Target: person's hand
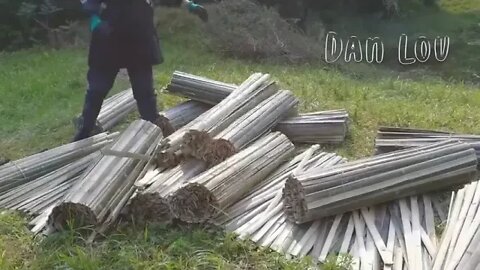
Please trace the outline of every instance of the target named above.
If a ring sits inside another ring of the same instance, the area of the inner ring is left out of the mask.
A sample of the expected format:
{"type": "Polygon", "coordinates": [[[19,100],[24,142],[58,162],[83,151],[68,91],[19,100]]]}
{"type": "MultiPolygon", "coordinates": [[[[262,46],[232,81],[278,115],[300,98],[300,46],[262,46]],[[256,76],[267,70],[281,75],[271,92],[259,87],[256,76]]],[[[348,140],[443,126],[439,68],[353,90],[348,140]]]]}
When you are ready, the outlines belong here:
{"type": "Polygon", "coordinates": [[[189,1],[187,5],[188,10],[193,14],[197,15],[202,21],[207,22],[208,20],[208,13],[206,9],[202,6],[193,2],[194,1],[189,1]]]}
{"type": "Polygon", "coordinates": [[[99,32],[103,35],[108,35],[110,34],[112,30],[110,26],[107,21],[102,21],[100,17],[97,15],[93,15],[90,20],[90,28],[91,32],[97,31],[99,32]]]}
{"type": "Polygon", "coordinates": [[[102,22],[99,16],[97,15],[93,15],[92,17],[91,15],[90,22],[90,31],[92,32],[99,27],[102,22]]]}

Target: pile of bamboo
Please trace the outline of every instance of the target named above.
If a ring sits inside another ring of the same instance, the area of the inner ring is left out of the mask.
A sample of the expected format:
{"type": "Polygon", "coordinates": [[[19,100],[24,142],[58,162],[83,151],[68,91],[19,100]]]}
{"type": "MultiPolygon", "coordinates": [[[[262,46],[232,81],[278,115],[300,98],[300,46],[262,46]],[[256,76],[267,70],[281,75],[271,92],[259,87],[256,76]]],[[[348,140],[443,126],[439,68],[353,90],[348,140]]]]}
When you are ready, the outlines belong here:
{"type": "Polygon", "coordinates": [[[480,212],[478,207],[480,202],[480,182],[473,182],[462,189],[452,193],[452,200],[453,204],[450,209],[448,221],[442,237],[437,256],[435,258],[434,264],[432,269],[440,269],[451,270],[458,269],[464,270],[477,269],[480,264],[479,250],[480,238],[480,212]]]}
{"type": "MultiPolygon", "coordinates": [[[[331,110],[329,111],[323,111],[294,115],[280,122],[275,128],[275,130],[282,132],[293,142],[298,143],[308,143],[337,144],[344,141],[348,130],[348,122],[349,118],[348,113],[344,110],[331,110]]],[[[230,95],[238,86],[221,82],[206,78],[176,71],[173,76],[171,81],[167,88],[170,93],[209,104],[215,105],[230,95]]]]}
{"type": "Polygon", "coordinates": [[[376,148],[379,153],[384,153],[406,148],[422,146],[450,139],[458,140],[470,144],[476,151],[478,156],[480,157],[480,135],[459,134],[441,131],[406,128],[384,127],[380,127],[377,133],[377,137],[375,143],[376,148]]]}
{"type": "MultiPolygon", "coordinates": [[[[176,220],[192,223],[210,222],[253,242],[291,257],[311,256],[315,261],[325,262],[329,256],[338,256],[338,262],[350,257],[352,269],[421,269],[476,269],[480,263],[478,247],[480,240],[480,182],[471,182],[478,179],[478,151],[480,147],[480,136],[412,129],[380,128],[376,142],[377,151],[386,153],[350,162],[335,153],[322,152],[320,144],[336,144],[344,141],[348,130],[348,115],[345,109],[299,114],[296,109],[298,101],[291,91],[281,90],[268,74],[254,73],[239,86],[176,71],[166,90],[190,99],[160,113],[161,123],[154,124],[141,120],[135,121],[119,135],[102,133],[93,137],[0,165],[0,207],[20,211],[33,217],[30,224],[34,233],[52,233],[70,226],[95,228],[90,240],[98,233],[102,233],[123,216],[141,223],[167,223],[176,220]],[[454,190],[449,206],[433,191],[454,190]],[[447,223],[441,238],[436,234],[436,225],[447,223]]],[[[135,104],[131,89],[111,97],[104,104],[97,124],[104,130],[111,128],[133,109],[135,104]]]]}
{"type": "Polygon", "coordinates": [[[156,144],[161,138],[161,130],[152,123],[141,120],[137,120],[128,127],[108,150],[107,154],[102,154],[84,173],[59,204],[53,209],[48,221],[50,225],[58,230],[64,229],[67,224],[72,222],[77,226],[81,227],[88,226],[98,226],[102,224],[108,224],[113,220],[117,218],[121,210],[134,191],[134,183],[145,165],[144,161],[133,158],[111,155],[114,154],[130,153],[134,155],[142,155],[147,156],[152,153],[156,144]]]}
{"type": "Polygon", "coordinates": [[[286,183],[284,190],[284,197],[285,211],[289,219],[298,223],[302,223],[322,217],[329,216],[356,209],[408,196],[457,187],[475,180],[477,176],[477,159],[474,149],[467,144],[455,141],[447,141],[420,147],[398,151],[348,163],[325,170],[312,170],[291,176],[286,183]]]}

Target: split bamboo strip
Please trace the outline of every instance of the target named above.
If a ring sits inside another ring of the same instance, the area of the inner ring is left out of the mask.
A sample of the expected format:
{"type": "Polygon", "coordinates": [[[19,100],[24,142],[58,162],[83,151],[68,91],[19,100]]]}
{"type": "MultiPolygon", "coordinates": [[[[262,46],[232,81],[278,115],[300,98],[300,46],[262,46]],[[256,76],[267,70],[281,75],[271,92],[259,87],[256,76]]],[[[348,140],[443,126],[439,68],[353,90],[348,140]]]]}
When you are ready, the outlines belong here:
{"type": "Polygon", "coordinates": [[[215,106],[182,128],[178,130],[163,140],[161,142],[157,151],[158,159],[158,165],[161,167],[171,167],[178,164],[182,146],[186,140],[190,140],[197,136],[208,139],[212,136],[214,136],[244,114],[275,93],[277,89],[274,83],[269,81],[270,75],[256,73],[251,76],[230,95],[215,106]]]}
{"type": "Polygon", "coordinates": [[[294,143],[329,143],[334,144],[343,142],[348,131],[348,113],[344,110],[332,110],[330,111],[325,111],[303,114],[289,118],[280,122],[276,127],[275,130],[282,132],[294,143]]]}
{"type": "Polygon", "coordinates": [[[201,136],[196,136],[183,145],[183,153],[204,161],[211,165],[215,165],[223,161],[269,131],[297,105],[298,101],[290,91],[282,90],[269,97],[236,120],[225,129],[215,136],[213,140],[207,139],[207,144],[201,136]]]}
{"type": "Polygon", "coordinates": [[[173,194],[170,199],[170,207],[175,217],[187,222],[191,222],[196,223],[205,221],[211,218],[219,211],[221,211],[239,200],[252,188],[259,183],[293,153],[294,147],[292,143],[281,133],[272,133],[260,139],[249,147],[216,166],[194,178],[173,194]]]}
{"type": "Polygon", "coordinates": [[[454,141],[446,141],[422,147],[398,151],[344,164],[320,171],[311,170],[289,178],[284,189],[284,199],[285,211],[289,219],[298,223],[303,223],[322,217],[331,215],[412,195],[444,189],[453,188],[473,181],[477,176],[477,162],[475,151],[467,144],[454,141]]]}
{"type": "Polygon", "coordinates": [[[76,142],[67,144],[18,160],[10,162],[4,165],[0,166],[0,194],[40,177],[76,160],[92,153],[108,145],[118,135],[117,133],[109,134],[104,133],[76,142]]]}
{"type": "MultiPolygon", "coordinates": [[[[135,159],[103,155],[96,163],[92,164],[79,180],[66,195],[62,202],[54,208],[49,218],[49,224],[57,230],[63,229],[67,222],[73,219],[73,226],[87,226],[91,225],[96,226],[102,224],[119,206],[123,207],[122,203],[125,197],[130,197],[134,182],[140,172],[135,170],[140,161],[135,159]]],[[[158,141],[161,136],[161,130],[156,126],[149,122],[142,120],[137,120],[130,125],[122,134],[111,147],[112,150],[116,151],[147,155],[150,148],[158,141]]]]}
{"type": "Polygon", "coordinates": [[[475,269],[476,265],[479,263],[474,255],[474,250],[478,248],[477,236],[480,226],[480,212],[478,207],[480,202],[480,185],[477,181],[454,193],[454,202],[449,215],[447,226],[444,232],[439,249],[439,254],[436,256],[433,269],[443,269],[447,270],[462,269],[475,269]]]}
{"type": "Polygon", "coordinates": [[[406,128],[380,127],[377,133],[377,137],[375,143],[377,151],[381,153],[389,152],[402,149],[421,146],[446,140],[458,140],[469,144],[473,147],[480,159],[480,135],[463,134],[459,134],[434,130],[426,130],[406,128]]]}

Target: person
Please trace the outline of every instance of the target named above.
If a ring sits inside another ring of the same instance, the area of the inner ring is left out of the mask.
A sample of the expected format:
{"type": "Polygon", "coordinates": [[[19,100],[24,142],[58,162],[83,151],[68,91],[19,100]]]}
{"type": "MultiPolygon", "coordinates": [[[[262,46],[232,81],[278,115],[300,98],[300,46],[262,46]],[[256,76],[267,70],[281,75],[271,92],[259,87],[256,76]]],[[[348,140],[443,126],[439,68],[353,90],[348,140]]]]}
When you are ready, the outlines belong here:
{"type": "MultiPolygon", "coordinates": [[[[96,127],[96,121],[104,99],[112,87],[118,72],[123,68],[127,69],[128,74],[141,118],[158,125],[162,130],[165,136],[173,131],[159,115],[153,83],[153,66],[164,62],[154,23],[154,8],[151,0],[81,0],[82,7],[90,16],[91,39],[88,58],[89,69],[87,74],[88,88],[86,92],[83,110],[78,122],[78,126],[73,141],[77,141],[92,136],[96,127]]],[[[200,5],[188,0],[177,0],[178,4],[188,9],[192,13],[199,16],[205,22],[208,18],[207,11],[200,5]]]]}

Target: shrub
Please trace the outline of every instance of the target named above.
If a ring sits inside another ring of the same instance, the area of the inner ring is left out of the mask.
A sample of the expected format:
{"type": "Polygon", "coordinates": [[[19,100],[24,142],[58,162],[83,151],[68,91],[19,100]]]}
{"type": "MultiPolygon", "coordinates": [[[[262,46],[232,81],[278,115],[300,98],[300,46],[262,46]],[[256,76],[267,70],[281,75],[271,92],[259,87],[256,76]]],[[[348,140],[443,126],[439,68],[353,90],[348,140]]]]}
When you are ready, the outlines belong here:
{"type": "Polygon", "coordinates": [[[226,54],[244,58],[265,59],[295,63],[309,61],[315,61],[321,59],[322,53],[322,43],[315,39],[307,36],[297,28],[281,18],[276,11],[248,0],[225,0],[220,3],[209,7],[209,21],[206,25],[206,32],[209,34],[210,44],[214,49],[226,54]]]}
{"type": "Polygon", "coordinates": [[[51,46],[57,46],[59,41],[63,39],[61,35],[68,34],[75,25],[74,21],[82,16],[80,8],[80,2],[76,0],[0,0],[0,50],[10,49],[16,49],[29,46],[35,43],[47,41],[51,46]]]}

